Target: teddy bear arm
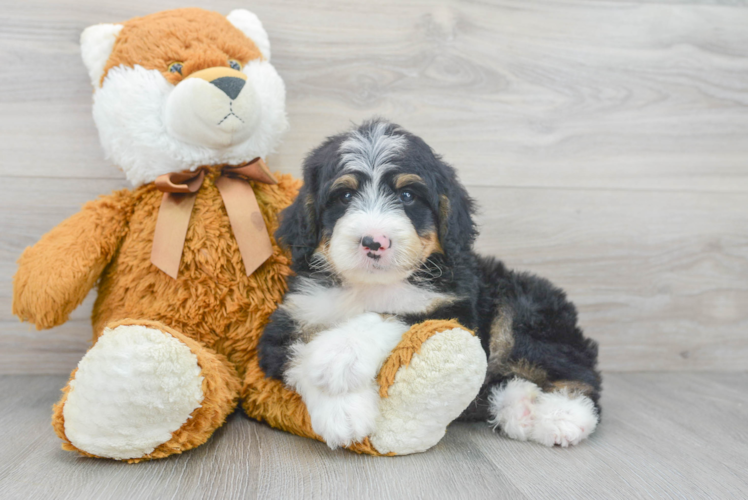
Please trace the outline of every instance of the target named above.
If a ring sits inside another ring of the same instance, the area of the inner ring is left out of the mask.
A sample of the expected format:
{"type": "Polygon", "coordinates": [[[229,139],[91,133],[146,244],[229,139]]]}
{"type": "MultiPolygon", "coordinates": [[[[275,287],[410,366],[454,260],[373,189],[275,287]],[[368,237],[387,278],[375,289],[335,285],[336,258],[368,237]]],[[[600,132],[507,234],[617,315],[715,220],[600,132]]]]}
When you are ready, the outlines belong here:
{"type": "Polygon", "coordinates": [[[129,190],[121,190],[85,204],[81,211],[68,218],[42,237],[37,243],[24,251],[18,262],[18,269],[14,279],[13,313],[22,320],[31,322],[39,329],[47,329],[64,323],[75,308],[82,302],[114,255],[126,231],[133,204],[132,195],[129,190]]]}

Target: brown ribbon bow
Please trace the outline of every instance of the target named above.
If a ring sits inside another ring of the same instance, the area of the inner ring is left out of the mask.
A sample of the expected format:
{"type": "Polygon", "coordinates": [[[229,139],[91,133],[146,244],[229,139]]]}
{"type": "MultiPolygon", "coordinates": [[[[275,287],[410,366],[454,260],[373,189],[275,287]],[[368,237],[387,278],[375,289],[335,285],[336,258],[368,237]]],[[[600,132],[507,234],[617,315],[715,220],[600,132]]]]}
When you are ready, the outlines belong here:
{"type": "MultiPolygon", "coordinates": [[[[257,158],[246,164],[238,166],[223,166],[215,184],[219,191],[227,211],[230,223],[244,263],[247,276],[251,274],[272,255],[272,244],[252,187],[247,181],[252,180],[269,184],[277,184],[276,180],[270,172],[262,159],[257,158]]],[[[173,278],[177,277],[190,218],[197,194],[203,183],[208,167],[204,167],[197,170],[165,174],[158,177],[155,182],[156,187],[164,193],[155,228],[151,258],[153,264],[173,278]]]]}

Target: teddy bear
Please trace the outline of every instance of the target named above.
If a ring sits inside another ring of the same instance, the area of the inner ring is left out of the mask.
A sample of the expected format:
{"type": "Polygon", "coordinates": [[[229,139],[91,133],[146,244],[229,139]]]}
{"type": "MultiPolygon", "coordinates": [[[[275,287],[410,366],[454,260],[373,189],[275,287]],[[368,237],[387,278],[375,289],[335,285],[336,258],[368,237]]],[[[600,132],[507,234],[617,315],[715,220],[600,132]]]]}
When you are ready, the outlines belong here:
{"type": "MultiPolygon", "coordinates": [[[[93,86],[93,115],[106,157],[121,169],[134,188],[115,191],[88,203],[22,253],[14,280],[13,313],[43,330],[62,324],[95,286],[98,294],[92,312],[93,344],[71,375],[60,400],[53,408],[53,427],[67,449],[88,456],[135,462],[178,454],[204,443],[240,404],[248,416],[294,434],[323,440],[314,430],[300,396],[275,379],[267,378],[257,363],[257,342],[266,323],[283,296],[290,271],[290,252],[279,247],[273,237],[281,210],[292,203],[301,184],[289,174],[271,173],[263,160],[276,148],[287,127],[284,82],[271,64],[269,37],[255,14],[236,9],[227,16],[193,7],[157,13],[115,24],[100,24],[87,28],[81,35],[82,56],[93,86]]],[[[448,424],[463,411],[476,394],[485,375],[486,359],[477,337],[451,319],[413,325],[380,368],[376,381],[380,395],[376,430],[346,446],[352,451],[374,455],[405,454],[427,450],[441,439],[448,424]]]]}

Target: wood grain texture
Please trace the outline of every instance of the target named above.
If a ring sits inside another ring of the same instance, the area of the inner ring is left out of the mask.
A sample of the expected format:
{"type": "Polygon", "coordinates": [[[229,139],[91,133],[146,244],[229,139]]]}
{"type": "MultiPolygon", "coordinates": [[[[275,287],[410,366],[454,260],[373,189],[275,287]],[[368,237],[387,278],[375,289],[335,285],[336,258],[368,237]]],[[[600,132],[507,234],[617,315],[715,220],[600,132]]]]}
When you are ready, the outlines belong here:
{"type": "MultiPolygon", "coordinates": [[[[287,85],[291,130],[276,154],[267,159],[272,169],[298,174],[303,156],[326,136],[373,115],[387,116],[421,135],[451,162],[481,206],[479,250],[505,259],[509,265],[549,277],[565,289],[580,308],[582,326],[601,343],[601,365],[607,370],[748,370],[748,29],[748,3],[737,1],[595,1],[591,0],[439,2],[383,0],[364,2],[281,0],[251,4],[271,35],[273,61],[287,85]]],[[[181,0],[56,0],[0,1],[0,171],[6,187],[0,201],[0,373],[68,373],[88,345],[90,300],[73,315],[74,322],[49,332],[33,332],[10,316],[11,282],[19,252],[90,199],[125,185],[121,172],[104,160],[90,113],[91,91],[79,54],[78,37],[85,27],[185,5],[181,0]]],[[[240,5],[229,0],[192,2],[225,13],[240,5]]]]}
{"type": "Polygon", "coordinates": [[[454,424],[440,443],[426,453],[396,458],[361,456],[340,450],[330,451],[324,444],[277,431],[237,413],[204,445],[180,456],[134,465],[105,460],[88,459],[60,450],[60,442],[49,425],[50,408],[66,378],[59,376],[0,376],[0,396],[4,404],[0,412],[0,497],[7,500],[124,498],[235,499],[271,498],[370,499],[492,499],[554,498],[563,499],[700,498],[744,499],[748,494],[748,373],[674,373],[666,374],[618,373],[605,376],[604,419],[595,435],[574,449],[551,448],[505,439],[482,424],[454,424]]]}

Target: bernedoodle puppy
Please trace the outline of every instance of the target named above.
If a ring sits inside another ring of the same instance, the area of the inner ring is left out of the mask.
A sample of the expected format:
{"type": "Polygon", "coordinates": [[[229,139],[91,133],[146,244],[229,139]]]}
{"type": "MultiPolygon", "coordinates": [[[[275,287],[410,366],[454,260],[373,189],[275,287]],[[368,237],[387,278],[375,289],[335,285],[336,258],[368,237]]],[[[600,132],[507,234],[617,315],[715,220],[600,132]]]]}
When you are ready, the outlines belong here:
{"type": "Polygon", "coordinates": [[[347,133],[330,137],[307,157],[304,166],[304,185],[296,201],[284,211],[276,238],[293,253],[293,276],[282,304],[272,317],[259,343],[260,364],[267,376],[280,379],[300,393],[311,416],[313,428],[332,446],[351,444],[374,430],[367,427],[343,436],[328,423],[340,405],[360,405],[345,414],[362,416],[377,411],[371,404],[343,396],[369,382],[409,326],[430,319],[456,319],[479,336],[488,360],[487,377],[478,395],[459,420],[486,421],[512,439],[535,441],[549,446],[577,444],[593,432],[599,420],[600,375],[596,368],[598,344],[584,336],[577,324],[577,311],[562,291],[546,280],[527,273],[511,271],[495,258],[478,256],[472,249],[477,232],[473,219],[474,204],[450,167],[420,138],[391,123],[374,119],[347,133]]]}

